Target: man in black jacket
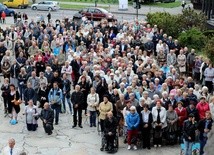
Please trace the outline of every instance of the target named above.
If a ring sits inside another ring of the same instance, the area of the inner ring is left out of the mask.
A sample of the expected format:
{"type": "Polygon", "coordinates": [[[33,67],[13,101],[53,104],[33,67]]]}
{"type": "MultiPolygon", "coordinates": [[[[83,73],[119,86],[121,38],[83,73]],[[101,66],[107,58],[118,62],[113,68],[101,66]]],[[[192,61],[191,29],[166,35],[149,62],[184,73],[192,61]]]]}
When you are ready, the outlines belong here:
{"type": "Polygon", "coordinates": [[[107,117],[104,122],[104,135],[106,139],[107,144],[105,150],[108,151],[112,151],[114,143],[114,140],[116,136],[117,124],[117,119],[114,117],[112,112],[111,111],[107,113],[107,117]]]}
{"type": "Polygon", "coordinates": [[[200,155],[203,155],[204,153],[204,146],[206,145],[208,137],[207,136],[207,135],[210,131],[212,129],[212,125],[213,121],[211,117],[211,114],[208,110],[205,114],[205,116],[206,118],[202,120],[200,120],[198,125],[198,129],[200,132],[199,141],[200,139],[200,155]]]}
{"type": "Polygon", "coordinates": [[[35,91],[32,87],[31,83],[29,81],[27,84],[27,87],[24,91],[24,97],[25,105],[27,105],[29,100],[33,100],[34,101],[34,105],[36,105],[35,94],[36,94],[35,91]]]}
{"type": "Polygon", "coordinates": [[[74,126],[73,124],[72,128],[76,127],[77,123],[77,111],[78,113],[78,124],[80,128],[84,128],[82,126],[82,111],[83,101],[84,103],[83,98],[84,98],[83,94],[80,90],[80,86],[78,85],[75,86],[75,90],[72,94],[71,97],[71,101],[73,104],[73,118],[74,126]]]}
{"type": "Polygon", "coordinates": [[[192,147],[195,140],[195,132],[197,128],[195,118],[193,114],[191,114],[187,117],[189,118],[185,121],[184,120],[183,131],[184,142],[185,148],[185,155],[192,155],[192,147]]]}
{"type": "Polygon", "coordinates": [[[40,117],[43,122],[43,126],[46,133],[48,133],[48,135],[51,135],[52,133],[53,128],[54,112],[50,107],[48,102],[47,101],[44,105],[44,109],[42,109],[40,117]]]}

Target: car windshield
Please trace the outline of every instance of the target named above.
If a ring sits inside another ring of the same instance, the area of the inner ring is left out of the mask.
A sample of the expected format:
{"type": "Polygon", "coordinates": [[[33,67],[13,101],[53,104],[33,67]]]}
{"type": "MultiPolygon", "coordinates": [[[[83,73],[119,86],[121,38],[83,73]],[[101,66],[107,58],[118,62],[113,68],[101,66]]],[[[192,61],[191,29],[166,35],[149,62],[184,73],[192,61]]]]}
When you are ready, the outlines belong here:
{"type": "Polygon", "coordinates": [[[100,8],[98,9],[104,13],[110,13],[108,11],[102,8],[100,8]]]}
{"type": "Polygon", "coordinates": [[[2,10],[3,9],[4,9],[8,8],[4,5],[1,5],[2,10]]]}

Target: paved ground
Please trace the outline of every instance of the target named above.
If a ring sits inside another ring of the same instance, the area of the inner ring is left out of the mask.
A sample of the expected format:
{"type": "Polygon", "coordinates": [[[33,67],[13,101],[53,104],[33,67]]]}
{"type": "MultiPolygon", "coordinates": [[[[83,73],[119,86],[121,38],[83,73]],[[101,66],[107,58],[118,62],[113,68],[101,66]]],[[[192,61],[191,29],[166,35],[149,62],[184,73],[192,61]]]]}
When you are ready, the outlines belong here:
{"type": "MultiPolygon", "coordinates": [[[[79,155],[95,155],[93,154],[101,155],[107,153],[99,151],[101,137],[99,136],[96,128],[90,128],[87,121],[85,116],[83,119],[83,130],[78,127],[74,129],[71,128],[72,124],[72,116],[69,114],[64,114],[60,115],[60,121],[58,126],[54,126],[54,130],[53,135],[49,136],[45,134],[40,121],[39,122],[39,126],[37,132],[31,132],[27,131],[25,123],[25,116],[22,115],[23,110],[19,114],[18,120],[19,120],[18,124],[13,126],[9,124],[9,117],[4,118],[3,111],[3,106],[1,103],[0,114],[0,151],[6,144],[8,139],[12,137],[16,140],[18,148],[26,151],[30,155],[70,155],[74,154],[79,155]]],[[[129,151],[126,149],[126,145],[122,143],[123,139],[120,139],[120,144],[119,148],[118,155],[140,155],[144,154],[151,155],[179,155],[179,146],[169,147],[165,147],[155,150],[153,147],[150,151],[146,150],[129,151]]]]}
{"type": "MultiPolygon", "coordinates": [[[[7,140],[12,137],[16,139],[17,145],[20,149],[27,151],[26,152],[30,155],[70,155],[74,154],[79,155],[95,155],[93,154],[101,155],[107,153],[99,151],[101,138],[98,134],[96,128],[91,128],[88,126],[88,122],[84,116],[83,121],[83,129],[78,128],[74,129],[71,128],[72,124],[72,116],[68,114],[64,114],[60,115],[60,121],[58,126],[54,126],[54,131],[53,135],[49,136],[44,133],[42,126],[41,121],[39,121],[39,129],[35,132],[28,132],[26,128],[25,121],[25,116],[22,115],[23,111],[21,111],[18,118],[19,122],[17,125],[13,126],[9,124],[9,117],[4,118],[3,109],[3,104],[1,100],[0,101],[0,150],[7,144],[7,140]]],[[[126,154],[124,155],[140,155],[144,154],[151,155],[178,155],[180,151],[179,150],[179,146],[168,147],[164,147],[156,150],[153,147],[150,151],[146,150],[129,151],[126,149],[126,145],[122,143],[123,139],[120,139],[118,155],[126,154]]],[[[77,11],[69,11],[61,10],[58,12],[52,12],[53,19],[59,18],[65,15],[71,16],[77,11]]],[[[25,10],[18,10],[16,11],[27,12],[29,15],[29,19],[34,18],[36,14],[43,14],[44,16],[48,13],[44,11],[32,11],[29,9],[25,10]]],[[[161,10],[160,8],[156,8],[142,7],[141,12],[139,13],[153,12],[161,10]]],[[[123,18],[127,20],[133,19],[134,16],[130,15],[129,16],[125,15],[117,14],[118,18],[123,18]]],[[[14,23],[12,17],[7,17],[7,25],[1,25],[1,27],[9,26],[14,23]]],[[[176,7],[172,13],[176,10],[182,9],[176,7]]],[[[113,12],[113,6],[109,9],[113,12]]],[[[128,12],[131,12],[131,8],[129,8],[128,12]]],[[[117,9],[115,6],[114,8],[115,12],[117,9]]],[[[166,9],[168,12],[170,9],[166,9]]],[[[143,15],[142,18],[146,18],[143,15]]],[[[162,9],[163,12],[165,9],[162,9]]]]}

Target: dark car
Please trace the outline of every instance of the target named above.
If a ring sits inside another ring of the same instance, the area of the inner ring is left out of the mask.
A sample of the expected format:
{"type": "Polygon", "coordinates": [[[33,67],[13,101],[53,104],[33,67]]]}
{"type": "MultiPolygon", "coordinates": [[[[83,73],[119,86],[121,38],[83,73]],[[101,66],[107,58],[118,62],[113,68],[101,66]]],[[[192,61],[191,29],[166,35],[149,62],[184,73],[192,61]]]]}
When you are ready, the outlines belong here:
{"type": "Polygon", "coordinates": [[[87,17],[87,19],[100,20],[104,18],[108,20],[109,21],[111,21],[115,20],[114,15],[106,10],[102,8],[92,7],[88,8],[85,8],[81,10],[73,16],[73,19],[79,19],[83,17],[87,17]]]}
{"type": "Polygon", "coordinates": [[[0,4],[0,12],[4,11],[7,17],[8,16],[13,16],[15,12],[14,10],[10,9],[9,9],[4,5],[0,4]]]}

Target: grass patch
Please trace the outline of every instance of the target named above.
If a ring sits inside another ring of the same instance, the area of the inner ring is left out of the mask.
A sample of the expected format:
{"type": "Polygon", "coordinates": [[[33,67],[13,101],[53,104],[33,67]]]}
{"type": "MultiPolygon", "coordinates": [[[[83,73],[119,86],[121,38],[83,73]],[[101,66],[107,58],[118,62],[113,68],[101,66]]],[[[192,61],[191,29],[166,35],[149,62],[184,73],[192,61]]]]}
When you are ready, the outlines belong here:
{"type": "MultiPolygon", "coordinates": [[[[167,8],[173,8],[181,6],[181,0],[176,0],[175,2],[165,3],[158,2],[154,3],[141,4],[143,7],[143,5],[148,6],[160,7],[167,8]]],[[[97,0],[97,4],[119,4],[119,1],[117,0],[97,0]]],[[[86,3],[93,3],[94,5],[95,1],[96,0],[61,0],[61,2],[71,2],[86,3]]],[[[133,1],[131,0],[132,1],[128,1],[129,6],[132,7],[133,3],[133,1]]],[[[54,1],[58,1],[60,3],[58,0],[54,0],[54,1]]]]}
{"type": "MultiPolygon", "coordinates": [[[[78,10],[88,7],[94,7],[94,5],[89,6],[91,5],[88,6],[84,5],[72,5],[64,4],[60,4],[60,7],[64,9],[71,9],[78,10]]],[[[110,8],[101,6],[101,8],[103,8],[107,10],[110,8]]]]}
{"type": "Polygon", "coordinates": [[[156,2],[156,3],[145,4],[143,5],[150,6],[159,7],[168,8],[172,8],[179,7],[180,6],[181,8],[181,1],[178,0],[178,1],[167,3],[156,2]]]}
{"type": "MultiPolygon", "coordinates": [[[[60,2],[71,2],[86,3],[95,3],[95,0],[63,0],[59,1],[58,0],[54,0],[54,1],[58,1],[60,4],[60,2]]],[[[100,4],[119,4],[118,0],[97,0],[97,3],[100,4]]]]}

